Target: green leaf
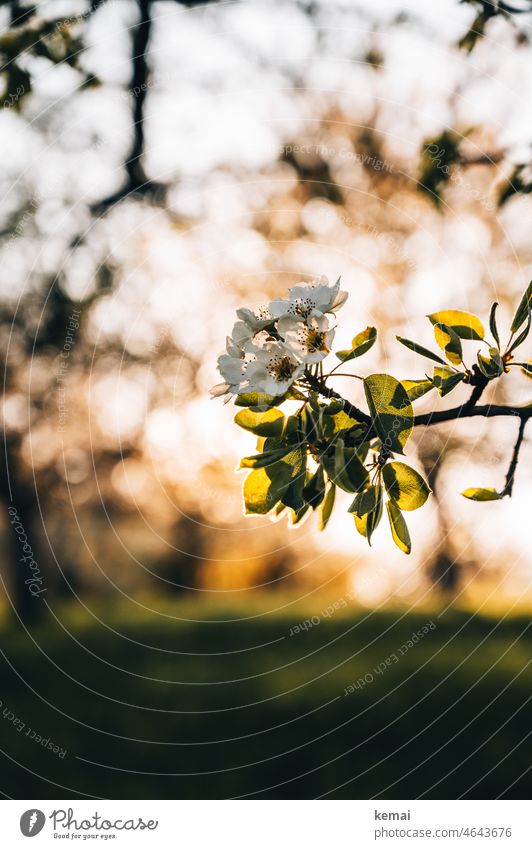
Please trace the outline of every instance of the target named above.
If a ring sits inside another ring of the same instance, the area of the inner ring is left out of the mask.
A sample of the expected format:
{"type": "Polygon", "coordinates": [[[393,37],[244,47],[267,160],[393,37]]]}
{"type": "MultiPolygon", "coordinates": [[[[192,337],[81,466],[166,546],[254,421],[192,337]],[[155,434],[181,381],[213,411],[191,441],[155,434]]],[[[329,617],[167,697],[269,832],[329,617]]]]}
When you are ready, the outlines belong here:
{"type": "Polygon", "coordinates": [[[282,497],[282,501],[286,506],[291,508],[296,511],[302,510],[305,505],[305,500],[303,496],[303,491],[306,481],[306,467],[307,457],[306,452],[303,446],[298,446],[291,451],[285,458],[283,462],[288,463],[291,468],[291,479],[290,483],[282,497]]]}
{"type": "Polygon", "coordinates": [[[515,365],[517,365],[521,367],[521,369],[522,373],[526,375],[528,377],[532,377],[532,362],[528,362],[526,363],[515,363],[515,365]]]}
{"type": "Polygon", "coordinates": [[[355,513],[359,518],[374,510],[377,506],[378,502],[382,496],[382,494],[380,485],[372,485],[357,494],[347,512],[355,513]]]}
{"type": "Polygon", "coordinates": [[[386,464],[383,468],[382,473],[385,486],[389,496],[401,510],[411,511],[420,508],[426,501],[430,493],[430,488],[424,479],[416,470],[401,462],[394,461],[386,464]]]}
{"type": "Polygon", "coordinates": [[[440,348],[445,351],[447,359],[454,365],[460,365],[463,357],[462,347],[460,338],[456,332],[450,327],[444,324],[436,324],[434,327],[434,333],[436,341],[440,348]]]}
{"type": "Polygon", "coordinates": [[[235,399],[235,406],[244,407],[254,407],[258,411],[262,411],[278,404],[283,400],[283,396],[276,397],[263,393],[252,392],[252,393],[238,394],[235,399]]]}
{"type": "Polygon", "coordinates": [[[325,481],[323,469],[320,465],[317,470],[307,481],[303,489],[303,498],[314,510],[320,505],[324,498],[325,494],[325,481]]]}
{"type": "Polygon", "coordinates": [[[531,327],[532,319],[532,314],[529,312],[525,329],[521,332],[508,349],[508,353],[513,352],[526,339],[529,333],[531,327]]]}
{"type": "Polygon", "coordinates": [[[324,456],[322,462],[330,479],[340,488],[348,492],[357,492],[367,484],[369,477],[368,471],[363,465],[358,455],[356,447],[346,447],[341,437],[336,441],[334,458],[324,456]]]}
{"type": "Polygon", "coordinates": [[[498,348],[494,346],[489,346],[489,352],[491,360],[498,369],[500,374],[502,374],[504,370],[504,364],[500,352],[498,348]]]}
{"type": "Polygon", "coordinates": [[[406,554],[410,554],[411,550],[411,540],[407,525],[401,511],[393,501],[386,501],[386,507],[393,540],[397,547],[406,554]]]}
{"type": "Polygon", "coordinates": [[[435,362],[445,365],[445,360],[437,354],[424,347],[419,344],[405,338],[396,335],[397,340],[406,347],[414,352],[419,354],[435,362]]]}
{"type": "Polygon", "coordinates": [[[411,402],[412,402],[423,396],[430,391],[435,388],[433,382],[427,378],[423,379],[415,380],[402,380],[401,382],[404,387],[411,402]]]}
{"type": "Polygon", "coordinates": [[[243,485],[244,506],[246,514],[259,514],[264,515],[270,512],[282,498],[290,483],[292,472],[291,466],[283,462],[279,462],[267,468],[255,469],[248,474],[243,485]]]}
{"type": "Polygon", "coordinates": [[[413,409],[405,387],[395,378],[386,374],[375,374],[367,377],[364,381],[364,388],[373,423],[383,445],[388,451],[402,454],[413,427],[413,409]]]}
{"type": "Polygon", "coordinates": [[[282,401],[287,400],[304,401],[307,397],[294,386],[291,386],[287,391],[284,396],[278,396],[273,400],[278,404],[282,403],[282,401]]]}
{"type": "Polygon", "coordinates": [[[359,333],[353,338],[351,349],[344,350],[336,352],[337,358],[344,362],[357,358],[361,356],[371,349],[375,342],[377,337],[377,331],[375,327],[367,327],[365,330],[359,333]]]}
{"type": "Polygon", "coordinates": [[[254,468],[263,468],[272,465],[286,455],[291,451],[290,447],[285,447],[242,458],[240,462],[239,469],[254,468]]]}
{"type": "Polygon", "coordinates": [[[511,332],[513,333],[517,332],[528,317],[532,306],[532,282],[530,282],[522,297],[515,314],[511,326],[511,332]]]}
{"type": "Polygon", "coordinates": [[[500,493],[494,488],[476,488],[469,488],[462,492],[463,496],[471,500],[478,501],[488,501],[499,500],[501,497],[500,493]]]}
{"type": "Polygon", "coordinates": [[[310,505],[304,504],[299,510],[291,509],[291,524],[294,526],[300,523],[308,513],[310,509],[310,505]]]}
{"type": "Polygon", "coordinates": [[[334,506],[336,489],[335,483],[330,483],[325,495],[325,497],[319,509],[319,528],[322,532],[326,527],[330,518],[334,506]]]}
{"type": "Polygon", "coordinates": [[[482,322],[476,315],[460,310],[443,310],[427,316],[433,325],[440,324],[446,325],[452,329],[461,339],[472,340],[483,340],[485,333],[482,322]]]}
{"type": "Polygon", "coordinates": [[[367,514],[362,517],[358,517],[355,512],[353,516],[356,528],[359,534],[367,538],[367,514]]]}
{"type": "Polygon", "coordinates": [[[339,413],[343,411],[343,403],[337,400],[333,400],[325,407],[323,411],[324,415],[329,416],[334,416],[339,413]]]}
{"type": "Polygon", "coordinates": [[[477,360],[478,366],[481,372],[486,378],[490,380],[500,376],[504,373],[504,365],[497,348],[490,348],[490,357],[485,357],[479,351],[477,354],[477,360]]]}
{"type": "Polygon", "coordinates": [[[447,367],[443,368],[434,368],[433,382],[441,397],[443,397],[453,390],[458,384],[464,380],[465,376],[462,372],[458,372],[452,369],[447,367]]]}
{"type": "Polygon", "coordinates": [[[301,473],[295,477],[293,477],[288,487],[282,497],[282,503],[286,506],[297,512],[301,510],[306,506],[304,497],[303,496],[303,490],[305,483],[305,476],[301,473]]]}
{"type": "Polygon", "coordinates": [[[497,327],[496,318],[496,311],[498,306],[498,302],[495,302],[492,306],[490,312],[489,322],[490,330],[499,350],[500,348],[500,340],[497,327]]]}
{"type": "MultiPolygon", "coordinates": [[[[379,484],[371,487],[356,497],[366,496],[365,500],[354,514],[355,525],[359,533],[367,538],[369,546],[371,544],[372,534],[378,525],[382,516],[382,507],[383,503],[382,492],[382,488],[379,484]],[[373,504],[372,508],[365,512],[361,512],[369,504],[373,504]]],[[[352,512],[353,504],[349,511],[352,512]]]]}
{"type": "Polygon", "coordinates": [[[281,436],[284,428],[284,423],[285,419],[283,413],[276,409],[272,409],[262,412],[256,412],[248,408],[237,413],[234,420],[237,425],[259,436],[272,436],[276,437],[281,436]]]}
{"type": "Polygon", "coordinates": [[[362,425],[343,411],[341,411],[331,416],[334,426],[332,433],[337,433],[343,430],[350,430],[358,426],[361,432],[364,433],[367,428],[363,425],[362,425]]]}

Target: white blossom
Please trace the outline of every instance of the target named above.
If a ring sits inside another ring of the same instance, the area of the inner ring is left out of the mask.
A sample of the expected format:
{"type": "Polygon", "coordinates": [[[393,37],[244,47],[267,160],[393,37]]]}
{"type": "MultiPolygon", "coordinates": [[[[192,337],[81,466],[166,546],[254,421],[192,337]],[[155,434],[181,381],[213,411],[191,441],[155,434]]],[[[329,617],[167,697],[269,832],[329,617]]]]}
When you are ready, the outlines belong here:
{"type": "Polygon", "coordinates": [[[243,322],[255,333],[272,324],[274,320],[267,306],[259,306],[257,313],[247,308],[241,308],[236,311],[238,318],[243,322]]]}
{"type": "Polygon", "coordinates": [[[303,374],[305,366],[283,343],[274,340],[264,341],[263,347],[256,352],[256,358],[247,368],[247,376],[255,391],[275,396],[279,396],[286,392],[295,381],[303,374]]]}
{"type": "Polygon", "coordinates": [[[302,282],[291,288],[287,299],[274,300],[267,306],[262,306],[256,311],[243,307],[237,310],[238,321],[234,324],[231,335],[226,338],[226,352],[218,358],[218,367],[223,381],[212,388],[210,393],[215,397],[225,395],[227,400],[235,394],[258,392],[274,396],[281,396],[304,374],[306,366],[318,363],[329,353],[336,329],[330,327],[327,315],[339,309],[347,298],[347,292],[340,291],[340,278],[334,285],[330,285],[326,277],[320,277],[311,282],[302,282]]]}
{"type": "Polygon", "coordinates": [[[334,285],[330,285],[326,277],[322,276],[311,282],[302,282],[289,289],[289,299],[280,299],[272,301],[269,306],[269,313],[275,320],[288,316],[304,320],[312,313],[333,313],[343,305],[348,297],[348,293],[340,290],[340,277],[334,285]]]}
{"type": "Polygon", "coordinates": [[[233,337],[226,337],[226,354],[221,355],[218,359],[218,369],[224,381],[223,383],[217,384],[210,390],[212,397],[219,397],[225,395],[229,398],[235,394],[240,394],[252,391],[247,372],[250,363],[256,358],[252,351],[247,349],[251,344],[249,339],[239,339],[238,333],[235,340],[235,327],[233,331],[233,337]]]}
{"type": "Polygon", "coordinates": [[[316,312],[310,314],[305,322],[290,316],[280,319],[278,323],[278,330],[287,347],[294,354],[303,362],[307,364],[313,364],[321,361],[329,353],[335,333],[334,329],[330,328],[328,319],[322,313],[316,312]]]}

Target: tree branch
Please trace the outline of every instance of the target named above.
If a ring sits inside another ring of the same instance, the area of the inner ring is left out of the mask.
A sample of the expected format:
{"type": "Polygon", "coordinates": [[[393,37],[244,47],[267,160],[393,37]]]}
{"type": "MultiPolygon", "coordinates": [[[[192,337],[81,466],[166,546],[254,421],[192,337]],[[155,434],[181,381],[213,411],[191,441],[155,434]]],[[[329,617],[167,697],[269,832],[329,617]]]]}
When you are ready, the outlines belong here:
{"type": "Polygon", "coordinates": [[[501,492],[501,498],[507,496],[511,497],[513,489],[514,478],[518,463],[520,450],[523,443],[527,419],[521,418],[516,442],[513,451],[512,456],[506,477],[504,487],[501,492]]]}
{"type": "Polygon", "coordinates": [[[499,0],[497,6],[502,10],[510,14],[526,14],[532,12],[532,4],[527,8],[523,8],[515,7],[511,5],[503,0],[499,0]]]}
{"type": "Polygon", "coordinates": [[[132,73],[129,85],[129,92],[133,102],[132,118],[133,128],[133,138],[130,150],[124,164],[126,179],[121,188],[111,195],[93,205],[91,209],[93,213],[100,214],[131,195],[150,196],[156,199],[164,197],[165,187],[161,184],[148,180],[144,172],[143,161],[145,145],[144,120],[144,108],[149,85],[149,68],[147,60],[147,53],[152,26],[151,5],[152,0],[137,0],[139,16],[138,22],[133,31],[131,59],[132,63],[132,73]]]}
{"type": "Polygon", "coordinates": [[[305,371],[305,379],[310,387],[312,389],[323,396],[332,400],[337,400],[342,402],[344,410],[349,416],[359,422],[371,425],[372,421],[371,417],[362,411],[350,402],[342,397],[339,393],[326,385],[323,381],[316,377],[307,369],[305,371]]]}
{"type": "Polygon", "coordinates": [[[472,373],[471,382],[474,387],[470,397],[465,405],[468,409],[474,407],[480,399],[489,382],[487,378],[482,374],[476,365],[474,365],[472,373]]]}
{"type": "MultiPolygon", "coordinates": [[[[490,404],[486,405],[477,405],[477,401],[480,397],[487,383],[483,385],[480,381],[475,387],[469,399],[462,405],[444,410],[436,410],[426,413],[415,415],[413,421],[413,426],[428,426],[467,418],[480,417],[490,418],[501,416],[507,416],[518,417],[522,423],[526,423],[532,416],[532,404],[525,407],[520,407],[490,404]]],[[[345,412],[359,422],[372,425],[372,420],[370,416],[362,411],[334,390],[327,386],[317,377],[305,370],[305,379],[310,387],[324,397],[342,402],[345,412]]],[[[372,426],[367,435],[367,439],[376,435],[375,430],[372,426]]]]}
{"type": "Polygon", "coordinates": [[[484,417],[488,418],[500,416],[513,416],[525,421],[532,417],[532,406],[522,407],[512,407],[501,405],[492,405],[470,406],[467,401],[466,404],[446,410],[433,411],[428,413],[418,415],[414,417],[414,426],[427,425],[431,425],[461,419],[475,417],[484,417]]]}

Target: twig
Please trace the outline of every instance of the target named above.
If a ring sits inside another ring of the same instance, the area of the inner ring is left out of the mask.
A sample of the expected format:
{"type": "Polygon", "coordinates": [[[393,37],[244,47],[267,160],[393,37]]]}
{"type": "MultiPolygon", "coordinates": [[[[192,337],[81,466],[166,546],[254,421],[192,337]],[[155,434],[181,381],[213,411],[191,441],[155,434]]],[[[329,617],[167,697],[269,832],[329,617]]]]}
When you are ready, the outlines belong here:
{"type": "Polygon", "coordinates": [[[473,375],[472,379],[474,387],[470,397],[465,404],[466,408],[471,408],[475,406],[480,399],[489,382],[487,378],[480,372],[475,365],[473,368],[473,375]]]}
{"type": "MultiPolygon", "coordinates": [[[[532,405],[524,407],[517,407],[501,405],[477,405],[477,401],[486,386],[479,385],[475,386],[471,396],[465,403],[459,406],[445,410],[437,410],[413,416],[413,427],[422,426],[428,426],[466,418],[479,417],[491,418],[501,416],[507,416],[518,417],[522,424],[532,417],[532,405]]],[[[327,386],[318,378],[313,375],[307,370],[305,374],[305,379],[310,388],[327,398],[342,401],[345,412],[360,423],[373,424],[371,417],[362,411],[334,390],[327,386]]],[[[367,438],[377,435],[373,427],[368,431],[367,438]]]]}
{"type": "Polygon", "coordinates": [[[316,377],[307,369],[305,372],[305,379],[310,388],[327,398],[341,401],[345,412],[352,418],[359,422],[371,425],[372,421],[371,417],[362,411],[350,402],[342,397],[338,392],[327,386],[320,379],[316,377]]]}
{"type": "Polygon", "coordinates": [[[132,72],[129,89],[133,104],[132,116],[133,124],[133,138],[130,150],[124,164],[126,179],[121,188],[111,195],[94,204],[91,209],[93,213],[100,214],[131,195],[150,196],[156,200],[164,197],[165,189],[163,185],[147,179],[144,171],[143,162],[145,145],[144,122],[144,108],[149,86],[149,68],[147,58],[147,53],[152,26],[151,7],[152,0],[137,0],[139,19],[132,36],[132,72]]]}
{"type": "Polygon", "coordinates": [[[513,489],[514,479],[518,463],[520,450],[523,442],[527,419],[521,418],[516,442],[513,451],[512,456],[506,477],[504,487],[500,493],[501,498],[507,496],[511,497],[513,489]]]}
{"type": "Polygon", "coordinates": [[[461,419],[475,417],[484,417],[488,418],[500,416],[509,416],[518,417],[522,420],[527,421],[532,417],[532,406],[524,407],[510,407],[502,405],[484,405],[471,407],[467,403],[458,407],[418,415],[414,417],[414,426],[427,425],[431,425],[461,419]]]}

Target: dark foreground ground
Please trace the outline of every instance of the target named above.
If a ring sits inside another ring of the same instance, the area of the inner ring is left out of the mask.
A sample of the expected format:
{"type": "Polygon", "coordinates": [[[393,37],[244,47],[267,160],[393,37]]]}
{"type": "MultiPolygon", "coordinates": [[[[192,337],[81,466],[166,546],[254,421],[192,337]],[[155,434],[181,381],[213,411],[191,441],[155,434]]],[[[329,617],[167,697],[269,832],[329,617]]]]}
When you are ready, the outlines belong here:
{"type": "Polygon", "coordinates": [[[13,798],[226,798],[231,797],[342,798],[529,798],[532,790],[532,671],[532,635],[525,618],[496,621],[455,612],[446,614],[340,613],[290,637],[290,631],[306,614],[253,615],[246,621],[230,621],[247,613],[210,613],[219,622],[207,622],[193,605],[172,610],[175,615],[201,621],[178,621],[140,611],[134,616],[96,609],[102,621],[55,610],[58,618],[26,635],[22,629],[6,625],[0,633],[0,700],[1,792],[13,798]],[[437,626],[400,654],[408,639],[432,619],[437,626]],[[344,694],[361,677],[365,684],[344,694]]]}

